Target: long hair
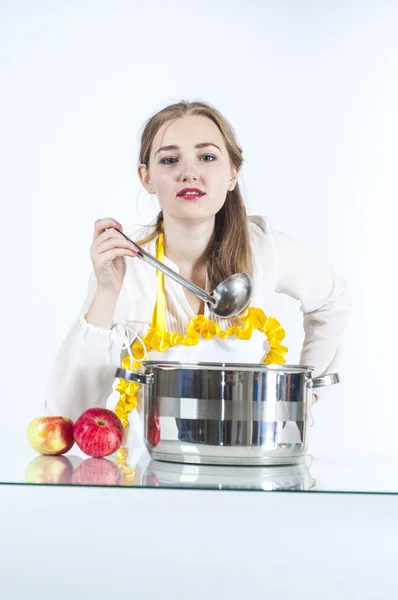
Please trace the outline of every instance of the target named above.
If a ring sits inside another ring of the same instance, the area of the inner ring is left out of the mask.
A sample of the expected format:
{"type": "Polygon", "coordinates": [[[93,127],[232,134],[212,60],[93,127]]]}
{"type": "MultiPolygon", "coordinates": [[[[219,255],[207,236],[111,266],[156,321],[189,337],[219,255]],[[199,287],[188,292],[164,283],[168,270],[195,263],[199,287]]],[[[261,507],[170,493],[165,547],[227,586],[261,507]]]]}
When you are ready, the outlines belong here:
{"type": "MultiPolygon", "coordinates": [[[[207,261],[207,272],[210,289],[214,289],[222,281],[234,273],[245,272],[251,275],[253,270],[246,211],[238,183],[232,191],[228,191],[224,205],[215,216],[215,227],[206,249],[207,261]]],[[[139,156],[139,163],[149,167],[150,154],[154,138],[159,129],[167,122],[180,118],[186,115],[197,115],[207,117],[215,123],[222,134],[232,165],[239,170],[243,162],[242,151],[238,144],[232,127],[219,111],[204,102],[190,102],[182,101],[166,107],[151,117],[144,126],[141,138],[141,146],[139,156]]],[[[145,239],[140,241],[141,244],[148,243],[158,237],[163,223],[163,214],[161,210],[157,217],[154,229],[145,239]]]]}

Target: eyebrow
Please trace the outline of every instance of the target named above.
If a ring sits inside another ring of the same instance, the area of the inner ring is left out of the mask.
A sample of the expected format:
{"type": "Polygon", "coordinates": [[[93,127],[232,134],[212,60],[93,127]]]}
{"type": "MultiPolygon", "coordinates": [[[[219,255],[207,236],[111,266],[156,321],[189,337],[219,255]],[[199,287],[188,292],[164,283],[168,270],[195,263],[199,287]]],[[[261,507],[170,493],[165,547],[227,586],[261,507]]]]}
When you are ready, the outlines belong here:
{"type": "MultiPolygon", "coordinates": [[[[155,157],[157,155],[156,154],[162,151],[179,150],[180,148],[179,146],[175,145],[166,145],[168,146],[163,146],[158,149],[155,153],[155,157]]],[[[221,149],[215,144],[211,142],[205,142],[197,144],[196,143],[195,148],[198,149],[213,146],[219,150],[221,153],[221,149]]]]}

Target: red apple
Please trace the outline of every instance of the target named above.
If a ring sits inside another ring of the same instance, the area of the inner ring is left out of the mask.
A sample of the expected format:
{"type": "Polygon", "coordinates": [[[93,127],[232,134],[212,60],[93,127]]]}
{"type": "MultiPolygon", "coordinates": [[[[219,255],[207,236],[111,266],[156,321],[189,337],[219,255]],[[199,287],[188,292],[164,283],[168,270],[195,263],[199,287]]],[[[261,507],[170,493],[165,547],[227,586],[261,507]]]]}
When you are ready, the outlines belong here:
{"type": "Polygon", "coordinates": [[[116,464],[105,458],[90,458],[83,461],[74,471],[72,477],[72,484],[89,485],[106,485],[113,486],[120,485],[122,481],[122,475],[120,470],[116,464]]]}
{"type": "Polygon", "coordinates": [[[159,444],[161,431],[160,430],[160,423],[158,414],[158,410],[153,409],[151,414],[148,417],[148,431],[147,435],[148,441],[152,446],[156,446],[159,444]]]}
{"type": "Polygon", "coordinates": [[[25,479],[27,483],[40,484],[44,483],[49,484],[67,484],[71,482],[71,480],[74,468],[70,460],[65,456],[36,456],[28,465],[25,472],[25,479]]]}
{"type": "Polygon", "coordinates": [[[124,435],[124,428],[119,418],[113,411],[103,408],[91,408],[82,413],[76,421],[74,425],[74,438],[77,444],[82,451],[89,456],[96,457],[104,457],[110,455],[120,448],[124,435]]]}
{"type": "Polygon", "coordinates": [[[73,428],[73,421],[67,417],[59,416],[41,416],[32,420],[28,427],[27,432],[28,441],[33,449],[37,452],[44,455],[59,455],[68,452],[72,447],[74,443],[73,428]]]}

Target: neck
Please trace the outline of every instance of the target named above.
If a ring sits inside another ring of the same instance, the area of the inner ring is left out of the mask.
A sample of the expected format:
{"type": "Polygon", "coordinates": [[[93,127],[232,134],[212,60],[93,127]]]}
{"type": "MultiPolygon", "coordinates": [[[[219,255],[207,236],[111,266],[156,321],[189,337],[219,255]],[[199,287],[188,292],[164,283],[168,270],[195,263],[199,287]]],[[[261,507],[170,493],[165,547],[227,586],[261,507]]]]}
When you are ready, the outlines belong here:
{"type": "Polygon", "coordinates": [[[198,222],[193,222],[179,221],[171,218],[164,214],[164,239],[165,253],[167,257],[181,267],[183,265],[192,267],[205,264],[206,260],[205,252],[214,229],[215,217],[198,222]]]}

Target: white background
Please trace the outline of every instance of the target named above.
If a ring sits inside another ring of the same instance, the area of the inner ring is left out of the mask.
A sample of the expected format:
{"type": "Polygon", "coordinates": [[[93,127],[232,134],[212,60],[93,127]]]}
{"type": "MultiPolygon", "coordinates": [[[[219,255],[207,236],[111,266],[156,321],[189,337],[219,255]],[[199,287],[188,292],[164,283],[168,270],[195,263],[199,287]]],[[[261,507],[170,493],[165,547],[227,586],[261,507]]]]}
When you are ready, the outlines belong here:
{"type": "Polygon", "coordinates": [[[130,489],[38,486],[5,486],[0,493],[0,572],[3,597],[7,600],[44,599],[73,600],[121,598],[143,598],[147,600],[255,600],[266,597],[276,597],[282,600],[384,600],[395,597],[397,587],[396,550],[398,527],[396,516],[396,497],[372,495],[365,496],[306,493],[274,493],[130,489]]]}
{"type": "MultiPolygon", "coordinates": [[[[204,100],[216,106],[231,122],[244,149],[243,190],[249,214],[265,214],[277,228],[299,240],[331,262],[349,282],[354,304],[340,367],[342,383],[330,390],[316,410],[310,450],[386,454],[398,451],[398,410],[395,382],[397,238],[394,216],[397,196],[398,118],[398,4],[393,1],[272,1],[244,0],[143,2],[111,0],[57,2],[4,0],[0,1],[1,141],[1,326],[2,414],[0,433],[12,439],[24,437],[29,420],[43,413],[45,386],[57,350],[84,301],[91,265],[89,255],[94,220],[111,215],[127,227],[134,223],[146,223],[157,213],[157,205],[140,187],[136,173],[140,127],[154,112],[179,99],[204,100]]],[[[303,335],[298,302],[276,294],[272,305],[263,309],[278,318],[287,330],[290,363],[297,362],[303,335]]]]}

